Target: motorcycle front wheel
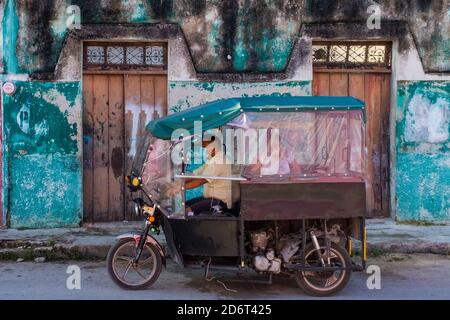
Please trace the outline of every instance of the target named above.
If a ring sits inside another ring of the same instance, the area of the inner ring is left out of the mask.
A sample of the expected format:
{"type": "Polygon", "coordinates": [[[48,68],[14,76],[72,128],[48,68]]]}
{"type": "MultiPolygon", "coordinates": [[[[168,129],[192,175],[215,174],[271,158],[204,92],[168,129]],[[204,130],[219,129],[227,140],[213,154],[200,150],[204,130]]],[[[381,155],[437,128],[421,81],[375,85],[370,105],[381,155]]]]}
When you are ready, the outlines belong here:
{"type": "Polygon", "coordinates": [[[107,258],[108,270],[109,274],[114,282],[123,289],[134,290],[139,290],[148,288],[156,282],[162,270],[162,259],[158,249],[154,244],[150,243],[145,244],[140,258],[138,263],[132,263],[136,254],[137,247],[134,239],[122,239],[115,244],[110,250],[107,258]]]}
{"type": "Polygon", "coordinates": [[[296,276],[296,280],[299,287],[307,294],[315,296],[329,296],[335,294],[343,289],[347,284],[350,278],[352,261],[347,251],[341,246],[335,243],[331,243],[329,257],[326,256],[326,247],[324,243],[320,243],[320,254],[312,244],[307,245],[305,256],[305,261],[307,266],[321,267],[321,256],[326,264],[331,267],[338,267],[342,270],[330,271],[301,271],[296,276]]]}

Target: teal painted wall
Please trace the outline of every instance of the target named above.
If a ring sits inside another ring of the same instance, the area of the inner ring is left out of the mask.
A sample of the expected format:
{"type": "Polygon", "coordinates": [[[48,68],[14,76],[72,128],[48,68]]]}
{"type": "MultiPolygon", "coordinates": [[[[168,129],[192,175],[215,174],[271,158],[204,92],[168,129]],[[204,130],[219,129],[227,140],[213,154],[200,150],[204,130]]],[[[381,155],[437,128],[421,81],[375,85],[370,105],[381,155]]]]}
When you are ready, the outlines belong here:
{"type": "Polygon", "coordinates": [[[82,215],[82,186],[81,147],[81,86],[79,82],[50,83],[44,82],[18,82],[16,92],[12,97],[3,95],[4,147],[4,185],[10,188],[5,188],[4,203],[4,211],[10,213],[10,226],[15,228],[28,227],[26,228],[76,226],[80,223],[82,215]]]}
{"type": "MultiPolygon", "coordinates": [[[[352,0],[333,2],[322,0],[241,1],[127,0],[118,1],[70,0],[0,0],[2,51],[2,79],[18,74],[28,74],[33,79],[45,79],[53,73],[68,31],[66,22],[69,17],[65,9],[73,3],[81,8],[82,23],[175,23],[181,27],[197,72],[249,72],[254,73],[283,71],[286,67],[302,23],[366,21],[369,0],[363,0],[359,6],[352,0]]],[[[4,99],[4,172],[5,206],[9,207],[11,227],[71,226],[78,224],[82,216],[81,118],[81,90],[79,82],[16,82],[18,89],[15,95],[4,99]],[[12,170],[8,172],[8,162],[12,170]]],[[[395,207],[399,220],[450,221],[449,204],[449,150],[448,125],[449,83],[440,81],[399,82],[396,128],[395,207]]],[[[403,1],[380,0],[383,20],[406,20],[415,38],[417,49],[426,72],[448,72],[450,67],[448,55],[450,49],[448,7],[448,0],[428,1],[417,0],[403,1]]],[[[276,81],[244,83],[229,83],[194,81],[170,81],[169,86],[169,112],[176,112],[208,101],[235,96],[287,95],[311,95],[311,83],[307,81],[276,81]]],[[[399,47],[400,53],[409,51],[410,47],[399,47]]],[[[337,30],[330,30],[330,36],[340,34],[337,30]]]]}
{"type": "MultiPolygon", "coordinates": [[[[3,22],[3,32],[11,37],[5,53],[10,70],[16,67],[26,73],[46,73],[54,71],[67,31],[66,23],[69,16],[65,9],[71,5],[79,5],[81,12],[81,20],[82,24],[121,23],[174,23],[180,26],[187,41],[197,72],[274,72],[284,70],[291,54],[294,43],[303,23],[366,21],[368,7],[373,4],[373,0],[342,0],[338,1],[322,0],[248,0],[244,1],[198,0],[101,0],[2,0],[7,2],[3,22]],[[15,58],[10,54],[15,51],[15,58]]],[[[450,67],[448,56],[450,48],[448,9],[448,0],[435,0],[431,1],[415,0],[401,1],[377,0],[381,7],[382,21],[406,21],[414,35],[418,51],[426,71],[448,72],[450,67]]],[[[339,36],[339,29],[329,33],[339,36]]]]}
{"type": "Polygon", "coordinates": [[[417,221],[450,222],[450,81],[414,81],[412,82],[398,82],[398,90],[396,132],[396,197],[395,202],[398,221],[417,221]]]}
{"type": "Polygon", "coordinates": [[[2,29],[3,34],[2,35],[3,58],[4,72],[7,73],[18,73],[19,69],[16,51],[16,44],[18,36],[19,25],[19,21],[17,12],[16,8],[16,4],[14,0],[7,0],[6,4],[4,8],[3,20],[2,29]]]}

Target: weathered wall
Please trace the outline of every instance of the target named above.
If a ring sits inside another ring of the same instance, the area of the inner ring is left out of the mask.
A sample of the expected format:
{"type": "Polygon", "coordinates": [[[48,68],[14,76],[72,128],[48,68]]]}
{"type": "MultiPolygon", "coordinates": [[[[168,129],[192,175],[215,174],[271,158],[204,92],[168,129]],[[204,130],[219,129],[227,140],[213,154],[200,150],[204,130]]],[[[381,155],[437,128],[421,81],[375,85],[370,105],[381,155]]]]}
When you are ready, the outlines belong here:
{"type": "MultiPolygon", "coordinates": [[[[65,37],[67,33],[66,20],[68,16],[65,10],[71,4],[78,5],[81,9],[81,23],[141,23],[168,22],[180,25],[187,42],[196,70],[200,72],[240,72],[247,71],[270,72],[282,71],[287,65],[295,40],[303,23],[344,22],[367,21],[367,8],[372,4],[372,0],[344,0],[331,2],[327,0],[209,0],[122,0],[2,0],[6,5],[3,27],[4,35],[8,34],[12,42],[5,42],[5,54],[8,58],[7,72],[19,71],[44,76],[54,70],[65,37]],[[12,57],[15,51],[17,58],[12,57]]],[[[449,0],[410,0],[400,1],[378,0],[383,21],[407,21],[416,42],[420,57],[427,72],[448,72],[450,68],[450,59],[445,58],[450,54],[450,41],[449,0]]],[[[339,33],[331,29],[329,33],[339,37],[339,33]]]]}
{"type": "Polygon", "coordinates": [[[398,87],[396,131],[396,202],[397,219],[404,221],[426,221],[449,222],[450,216],[450,81],[403,81],[398,83],[398,87]]]}
{"type": "MultiPolygon", "coordinates": [[[[0,227],[5,225],[4,224],[4,218],[3,191],[3,128],[2,130],[3,125],[3,121],[2,114],[3,116],[2,107],[2,95],[0,91],[0,227]]],[[[2,85],[1,81],[0,80],[0,85],[2,85]]]]}
{"type": "Polygon", "coordinates": [[[3,163],[8,164],[5,168],[4,185],[10,187],[5,189],[6,199],[11,199],[9,203],[5,203],[5,210],[11,227],[38,227],[75,226],[79,224],[82,213],[81,154],[81,91],[79,82],[59,83],[31,82],[22,82],[16,81],[17,91],[12,97],[4,96],[3,107],[5,141],[7,141],[7,148],[3,158],[3,163]]]}
{"type": "Polygon", "coordinates": [[[411,0],[399,1],[377,0],[381,7],[382,30],[368,30],[365,26],[370,0],[346,0],[338,1],[314,0],[0,0],[0,37],[3,41],[0,53],[0,69],[3,79],[25,79],[29,76],[33,82],[16,82],[19,92],[4,101],[4,118],[5,142],[11,144],[11,151],[4,155],[4,186],[9,191],[10,203],[4,202],[4,208],[9,207],[11,226],[50,226],[77,225],[82,214],[81,121],[81,40],[98,39],[169,40],[169,111],[174,112],[215,99],[235,96],[284,95],[311,95],[312,68],[311,63],[311,44],[313,39],[381,39],[394,41],[393,82],[393,98],[396,108],[392,108],[393,155],[392,162],[394,198],[393,205],[399,220],[449,221],[448,200],[442,190],[448,190],[448,132],[446,142],[443,128],[448,121],[448,89],[450,66],[450,0],[411,0]],[[83,29],[70,33],[66,26],[66,8],[73,3],[81,8],[83,29]],[[30,106],[30,122],[27,134],[17,115],[30,106]],[[442,126],[421,129],[437,119],[442,126]],[[437,110],[446,109],[443,101],[447,102],[446,118],[437,110]],[[7,171],[6,161],[11,161],[12,172],[7,171]],[[416,181],[423,181],[434,188],[427,188],[416,181]]]}
{"type": "Polygon", "coordinates": [[[214,82],[192,81],[171,81],[169,84],[169,112],[171,113],[180,111],[204,103],[219,99],[234,97],[251,97],[267,95],[282,96],[298,96],[311,95],[311,85],[309,81],[297,81],[250,83],[232,83],[214,82]]]}
{"type": "Polygon", "coordinates": [[[4,73],[3,66],[3,25],[1,22],[3,21],[4,13],[5,2],[4,0],[0,0],[0,43],[2,44],[0,47],[0,73],[4,73]]]}

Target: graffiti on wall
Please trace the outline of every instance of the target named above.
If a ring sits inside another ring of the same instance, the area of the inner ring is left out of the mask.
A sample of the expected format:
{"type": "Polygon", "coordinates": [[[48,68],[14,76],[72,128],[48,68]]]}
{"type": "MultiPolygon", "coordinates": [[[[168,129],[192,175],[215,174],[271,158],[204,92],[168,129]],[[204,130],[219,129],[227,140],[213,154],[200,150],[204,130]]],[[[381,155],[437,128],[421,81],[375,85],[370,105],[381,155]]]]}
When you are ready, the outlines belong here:
{"type": "Polygon", "coordinates": [[[399,82],[398,87],[397,119],[396,124],[396,189],[397,197],[396,201],[397,219],[405,221],[450,221],[450,162],[450,81],[417,81],[415,82],[399,82]]]}
{"type": "Polygon", "coordinates": [[[80,84],[76,82],[64,83],[16,82],[17,91],[12,97],[4,97],[4,119],[5,143],[10,147],[4,152],[3,163],[9,163],[9,168],[4,168],[4,185],[15,186],[9,190],[5,190],[5,194],[9,192],[9,203],[5,203],[5,211],[9,210],[10,227],[73,226],[78,225],[81,217],[82,197],[81,192],[80,143],[81,99],[80,84]]]}

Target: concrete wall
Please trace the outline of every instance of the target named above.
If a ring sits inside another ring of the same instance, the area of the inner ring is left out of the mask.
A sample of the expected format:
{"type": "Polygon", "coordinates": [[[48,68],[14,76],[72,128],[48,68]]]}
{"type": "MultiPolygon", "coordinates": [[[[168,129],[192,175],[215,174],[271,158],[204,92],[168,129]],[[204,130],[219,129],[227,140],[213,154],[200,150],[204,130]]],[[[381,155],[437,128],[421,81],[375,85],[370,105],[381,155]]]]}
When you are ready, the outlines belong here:
{"type": "Polygon", "coordinates": [[[29,227],[33,228],[42,227],[75,226],[79,224],[82,213],[82,203],[81,130],[82,126],[81,119],[81,88],[79,82],[52,83],[46,82],[28,82],[14,81],[18,91],[11,97],[7,96],[3,97],[5,139],[7,146],[3,159],[5,164],[4,185],[10,187],[5,189],[5,198],[10,200],[5,203],[5,212],[9,213],[8,218],[11,227],[29,227]]]}
{"type": "MultiPolygon", "coordinates": [[[[295,38],[304,23],[348,22],[365,22],[368,16],[367,8],[375,2],[371,0],[342,0],[338,1],[318,0],[207,0],[188,1],[184,0],[44,0],[1,0],[10,23],[3,22],[11,41],[5,53],[8,57],[8,72],[18,71],[32,74],[36,77],[43,77],[47,73],[53,72],[67,33],[66,21],[68,17],[66,10],[69,5],[79,5],[82,23],[89,24],[110,23],[173,23],[180,26],[187,41],[188,47],[195,67],[198,72],[279,72],[284,70],[290,58],[290,54],[295,43],[295,38]],[[12,54],[14,48],[16,52],[16,59],[12,54]]],[[[406,21],[413,35],[426,72],[448,72],[450,65],[448,57],[450,44],[449,31],[449,0],[410,0],[400,1],[378,0],[383,21],[406,21]]],[[[338,31],[330,30],[329,35],[340,36],[338,31]]]]}
{"type": "Polygon", "coordinates": [[[420,0],[394,1],[380,0],[382,22],[380,31],[366,29],[367,7],[374,2],[367,0],[360,1],[292,0],[231,0],[227,1],[145,0],[0,0],[0,37],[3,41],[0,56],[1,77],[15,82],[18,90],[14,97],[3,97],[4,164],[10,163],[11,171],[4,165],[4,212],[13,227],[72,226],[81,222],[82,208],[81,121],[82,107],[81,86],[82,64],[81,49],[83,40],[168,40],[169,44],[169,112],[176,112],[213,99],[237,96],[284,95],[311,95],[312,66],[311,61],[311,42],[316,39],[365,39],[394,41],[394,53],[392,87],[391,141],[392,213],[400,220],[450,221],[448,194],[450,182],[448,166],[449,141],[448,137],[450,50],[449,0],[424,1],[420,0]],[[66,24],[68,6],[73,4],[81,8],[82,30],[68,31],[66,24]],[[29,124],[23,123],[23,112],[30,110],[29,124]]]}
{"type": "Polygon", "coordinates": [[[197,105],[218,99],[222,99],[232,97],[253,97],[266,95],[277,96],[296,96],[311,95],[311,85],[310,81],[285,81],[273,82],[251,83],[232,83],[214,82],[192,81],[169,81],[169,113],[181,111],[197,105]]]}
{"type": "MultiPolygon", "coordinates": [[[[391,138],[392,152],[392,162],[391,167],[392,183],[391,187],[393,212],[398,221],[421,221],[443,223],[450,223],[450,199],[448,195],[450,191],[450,155],[449,151],[450,143],[449,136],[450,124],[450,73],[426,73],[419,54],[415,47],[413,36],[409,35],[402,40],[408,44],[401,46],[394,42],[393,90],[391,126],[393,134],[391,138]],[[408,50],[400,49],[402,47],[410,48],[408,50]]],[[[445,41],[441,47],[441,51],[436,58],[448,61],[450,56],[448,52],[450,45],[445,41]]],[[[448,21],[449,13],[443,29],[449,32],[448,21]]]]}
{"type": "Polygon", "coordinates": [[[396,130],[395,134],[396,144],[396,207],[397,219],[403,221],[425,221],[450,222],[450,105],[450,81],[400,81],[398,85],[396,115],[396,130]]]}

